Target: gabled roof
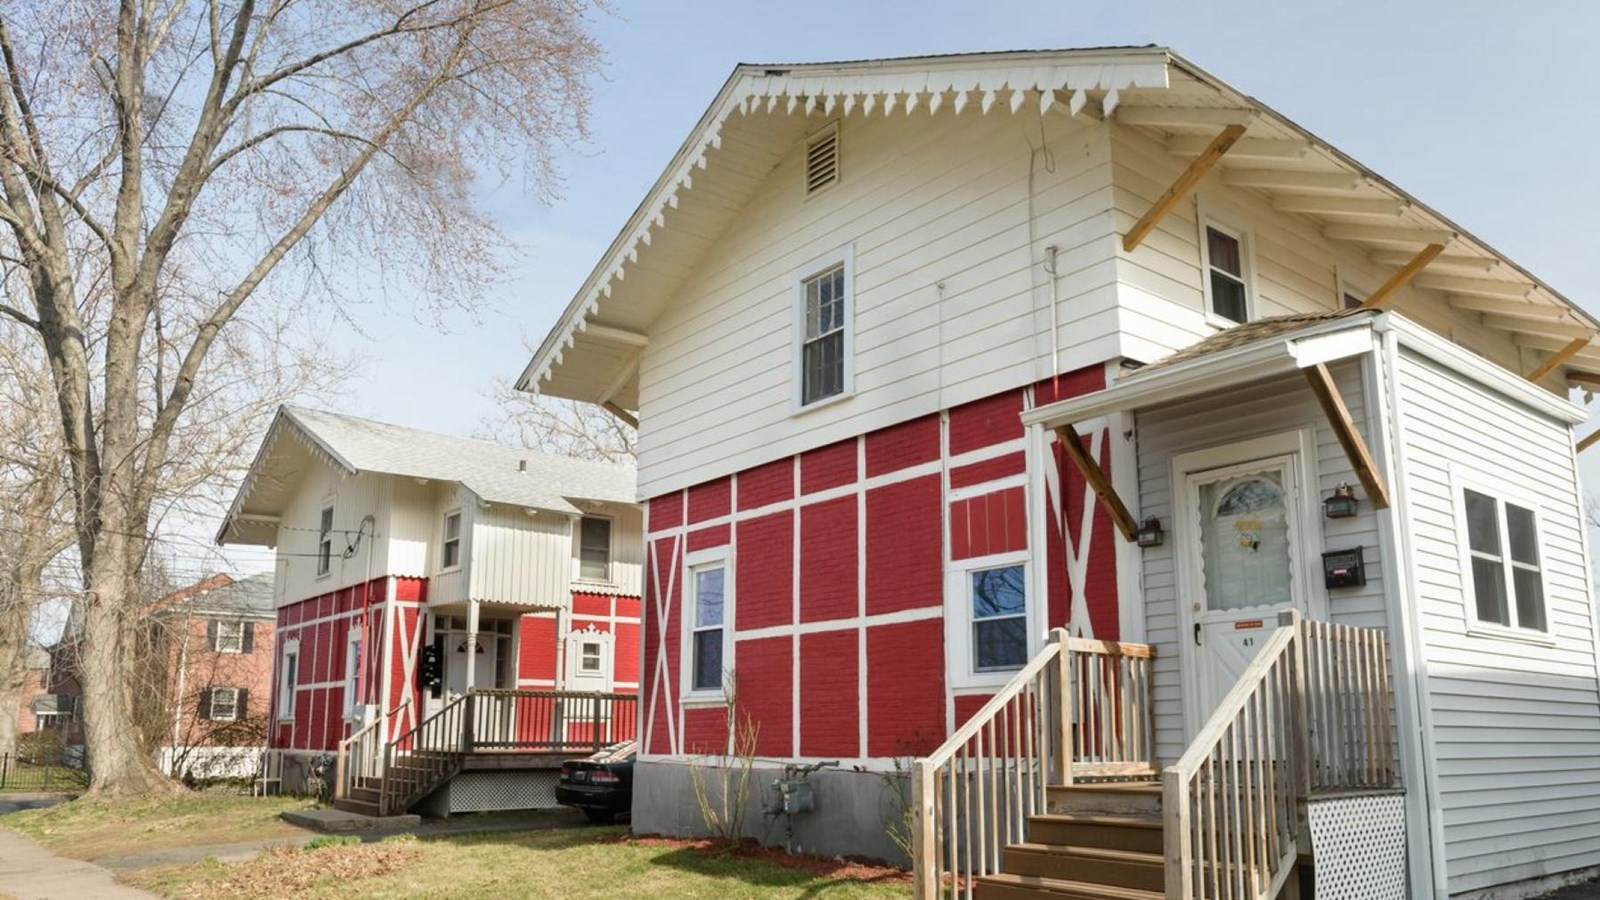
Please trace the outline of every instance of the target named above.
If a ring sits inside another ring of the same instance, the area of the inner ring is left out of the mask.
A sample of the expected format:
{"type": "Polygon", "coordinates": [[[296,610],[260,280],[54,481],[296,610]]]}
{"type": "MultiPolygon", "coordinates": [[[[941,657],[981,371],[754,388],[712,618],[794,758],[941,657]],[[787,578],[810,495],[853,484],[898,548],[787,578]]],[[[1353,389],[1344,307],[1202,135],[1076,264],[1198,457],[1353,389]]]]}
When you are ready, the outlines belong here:
{"type": "MultiPolygon", "coordinates": [[[[1327,239],[1355,244],[1381,271],[1395,272],[1426,244],[1443,243],[1447,249],[1411,284],[1511,335],[1522,346],[1547,355],[1600,329],[1600,322],[1548,285],[1446,217],[1274,110],[1161,46],[986,53],[808,64],[740,64],[732,74],[541,344],[516,384],[521,389],[637,410],[639,360],[651,324],[774,167],[809,132],[834,117],[928,115],[943,110],[1004,117],[1025,110],[1115,120],[1149,132],[1177,156],[1196,157],[1225,125],[1246,124],[1246,136],[1220,164],[1224,182],[1266,195],[1282,212],[1312,218],[1327,239]]],[[[1571,357],[1569,365],[1600,373],[1600,348],[1591,345],[1571,357]]]]}
{"type": "Polygon", "coordinates": [[[262,573],[236,580],[225,574],[211,576],[189,587],[173,593],[155,602],[148,611],[152,616],[161,617],[174,615],[266,619],[275,618],[274,576],[270,573],[262,573]]]}
{"type": "Polygon", "coordinates": [[[278,412],[217,536],[220,544],[237,538],[249,514],[274,516],[287,500],[290,479],[298,477],[299,469],[289,457],[308,453],[350,475],[370,473],[459,483],[483,501],[572,515],[582,514],[575,501],[633,504],[636,500],[636,473],[632,466],[537,453],[480,440],[461,438],[347,415],[284,405],[278,412]],[[274,467],[274,456],[286,457],[281,465],[274,467]]]}

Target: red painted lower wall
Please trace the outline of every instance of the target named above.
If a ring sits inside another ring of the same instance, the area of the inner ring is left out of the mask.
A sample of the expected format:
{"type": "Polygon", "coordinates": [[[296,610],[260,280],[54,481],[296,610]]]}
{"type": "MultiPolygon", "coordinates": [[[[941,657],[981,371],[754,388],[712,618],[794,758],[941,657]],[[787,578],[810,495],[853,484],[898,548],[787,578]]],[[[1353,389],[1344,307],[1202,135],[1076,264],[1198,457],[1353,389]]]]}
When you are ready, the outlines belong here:
{"type": "MultiPolygon", "coordinates": [[[[737,715],[755,728],[758,754],[768,757],[879,758],[925,754],[983,704],[985,692],[950,687],[945,648],[945,563],[1029,550],[1029,496],[1021,412],[1027,403],[1045,403],[1103,388],[1103,368],[1094,366],[1023,390],[1013,391],[774,462],[648,501],[643,694],[646,753],[664,755],[721,752],[729,740],[724,706],[682,703],[681,617],[685,599],[685,554],[724,547],[734,572],[731,608],[737,715]]],[[[1047,596],[1029,601],[1043,604],[1048,623],[1115,640],[1118,620],[1114,538],[1109,521],[1095,507],[1083,481],[1056,447],[1048,499],[1047,596]],[[1067,563],[1068,546],[1088,558],[1076,598],[1067,563]]],[[[1110,434],[1098,435],[1101,463],[1110,471],[1110,434]]]]}

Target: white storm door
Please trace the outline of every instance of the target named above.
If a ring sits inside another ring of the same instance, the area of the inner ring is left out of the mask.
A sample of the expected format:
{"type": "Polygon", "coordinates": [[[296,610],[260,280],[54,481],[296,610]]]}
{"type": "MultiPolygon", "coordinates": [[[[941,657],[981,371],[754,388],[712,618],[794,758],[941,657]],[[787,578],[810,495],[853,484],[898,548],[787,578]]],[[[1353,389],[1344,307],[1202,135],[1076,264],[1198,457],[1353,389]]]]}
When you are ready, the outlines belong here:
{"type": "Polygon", "coordinates": [[[1182,534],[1191,563],[1188,577],[1189,633],[1184,636],[1189,674],[1197,688],[1190,701],[1198,704],[1197,715],[1188,718],[1194,728],[1204,723],[1240,677],[1276,627],[1278,613],[1292,608],[1305,609],[1303,580],[1300,576],[1303,545],[1299,454],[1288,454],[1188,474],[1186,483],[1188,517],[1182,534]]]}

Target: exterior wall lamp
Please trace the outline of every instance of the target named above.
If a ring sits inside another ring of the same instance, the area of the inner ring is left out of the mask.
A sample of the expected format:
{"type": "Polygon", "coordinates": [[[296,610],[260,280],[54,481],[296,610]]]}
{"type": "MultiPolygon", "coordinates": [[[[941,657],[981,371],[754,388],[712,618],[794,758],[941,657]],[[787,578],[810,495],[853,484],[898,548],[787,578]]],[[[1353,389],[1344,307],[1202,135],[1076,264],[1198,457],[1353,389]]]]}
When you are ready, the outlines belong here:
{"type": "Polygon", "coordinates": [[[1341,483],[1330,496],[1324,499],[1325,517],[1331,519],[1348,518],[1357,515],[1359,500],[1352,486],[1347,483],[1341,483]]]}
{"type": "Polygon", "coordinates": [[[1161,546],[1164,542],[1164,532],[1160,520],[1154,516],[1146,519],[1136,532],[1136,541],[1138,547],[1145,548],[1161,546]]]}

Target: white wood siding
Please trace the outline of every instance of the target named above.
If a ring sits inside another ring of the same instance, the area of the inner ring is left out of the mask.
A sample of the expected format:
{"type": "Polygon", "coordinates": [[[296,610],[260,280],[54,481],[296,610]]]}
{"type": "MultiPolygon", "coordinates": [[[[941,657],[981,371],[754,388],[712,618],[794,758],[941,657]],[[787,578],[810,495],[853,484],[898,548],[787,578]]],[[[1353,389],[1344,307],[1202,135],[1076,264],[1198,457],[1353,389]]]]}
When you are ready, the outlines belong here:
{"type": "Polygon", "coordinates": [[[430,522],[427,532],[427,568],[429,579],[427,599],[430,604],[453,604],[469,599],[471,593],[468,587],[472,574],[476,536],[474,528],[476,520],[485,513],[472,492],[456,484],[446,483],[437,489],[426,506],[417,508],[420,515],[423,511],[430,522]],[[442,567],[444,515],[457,510],[462,514],[461,529],[460,566],[445,572],[442,567]]]}
{"type": "MultiPolygon", "coordinates": [[[[1365,293],[1380,286],[1393,271],[1374,266],[1357,245],[1324,239],[1311,218],[1277,212],[1260,192],[1227,186],[1214,170],[1191,198],[1179,204],[1130,255],[1116,242],[1120,324],[1124,355],[1145,361],[1157,359],[1215,331],[1205,322],[1199,241],[1198,206],[1229,224],[1249,230],[1247,251],[1254,262],[1254,316],[1261,317],[1341,308],[1340,278],[1365,293]]],[[[1111,138],[1116,230],[1125,234],[1184,169],[1188,158],[1172,155],[1148,135],[1136,129],[1113,124],[1111,138]]],[[[1451,309],[1441,294],[1407,287],[1387,307],[1517,372],[1524,368],[1517,350],[1506,335],[1485,329],[1474,316],[1451,309]]]]}
{"type": "Polygon", "coordinates": [[[385,550],[372,536],[374,529],[370,526],[357,551],[349,560],[342,557],[343,552],[355,539],[365,515],[374,515],[377,535],[386,533],[390,494],[387,477],[367,474],[347,475],[319,459],[309,463],[293,496],[280,517],[277,548],[281,586],[278,591],[280,605],[292,603],[354,585],[384,574],[385,550]],[[319,577],[316,572],[321,509],[332,502],[334,531],[329,574],[319,577]]]}
{"type": "Polygon", "coordinates": [[[1532,413],[1424,359],[1402,352],[1397,380],[1403,412],[1398,428],[1408,479],[1405,514],[1415,560],[1413,591],[1421,614],[1427,701],[1432,707],[1435,757],[1451,894],[1600,863],[1600,718],[1590,586],[1581,526],[1584,520],[1569,427],[1532,413]],[[1469,634],[1470,568],[1461,556],[1452,475],[1503,486],[1538,503],[1550,644],[1546,646],[1469,634]]]}
{"type": "Polygon", "coordinates": [[[799,141],[695,270],[651,330],[641,364],[640,495],[647,497],[1028,383],[1049,374],[1049,284],[1040,265],[1048,245],[1057,246],[1061,369],[1068,370],[1109,358],[1115,349],[1115,287],[1108,146],[1105,127],[1053,115],[1021,128],[1022,120],[983,117],[973,108],[964,114],[847,120],[840,131],[841,181],[815,196],[802,200],[799,141]],[[848,244],[854,249],[854,397],[798,415],[791,414],[793,283],[796,267],[848,244]],[[1053,172],[1030,149],[1040,142],[1041,128],[1052,152],[1053,172]]]}
{"type": "Polygon", "coordinates": [[[590,581],[579,578],[579,547],[576,539],[570,542],[569,570],[572,591],[586,593],[642,597],[642,581],[644,545],[642,508],[617,505],[596,513],[612,519],[612,554],[609,579],[605,581],[590,581]]]}
{"type": "MultiPolygon", "coordinates": [[[[1320,517],[1320,500],[1343,482],[1358,483],[1343,451],[1304,379],[1297,376],[1231,390],[1225,399],[1190,401],[1137,414],[1136,425],[1139,482],[1138,519],[1154,515],[1174,531],[1163,546],[1142,551],[1147,642],[1158,648],[1155,676],[1155,708],[1158,756],[1165,762],[1175,761],[1186,747],[1181,693],[1182,656],[1193,649],[1192,641],[1182,639],[1175,554],[1188,536],[1177,531],[1171,475],[1171,457],[1184,452],[1307,427],[1315,428],[1316,457],[1312,465],[1314,493],[1303,501],[1319,504],[1320,541],[1314,536],[1310,553],[1318,555],[1325,550],[1363,547],[1368,580],[1366,587],[1339,590],[1330,595],[1320,583],[1308,586],[1308,595],[1326,604],[1328,619],[1359,627],[1385,628],[1386,618],[1382,588],[1385,562],[1371,504],[1363,502],[1357,517],[1332,521],[1320,517]]],[[[1362,434],[1370,440],[1361,362],[1348,362],[1331,367],[1337,384],[1362,434]]]]}

